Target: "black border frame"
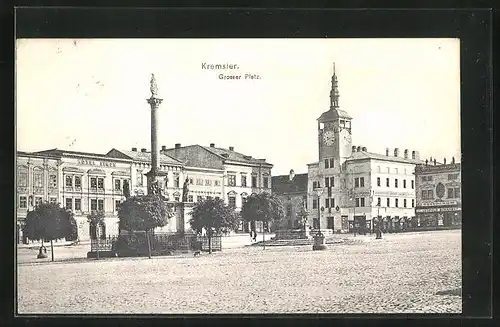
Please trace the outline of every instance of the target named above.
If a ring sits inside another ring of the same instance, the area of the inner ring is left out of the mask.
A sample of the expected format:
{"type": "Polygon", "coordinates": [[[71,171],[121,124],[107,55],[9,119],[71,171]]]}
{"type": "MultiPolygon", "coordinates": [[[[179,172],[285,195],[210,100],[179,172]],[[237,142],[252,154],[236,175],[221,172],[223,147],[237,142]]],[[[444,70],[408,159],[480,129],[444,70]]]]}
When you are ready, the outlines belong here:
{"type": "MultiPolygon", "coordinates": [[[[123,37],[146,38],[155,37],[196,38],[207,37],[288,37],[292,38],[319,37],[450,37],[461,39],[461,120],[463,199],[462,210],[464,214],[462,234],[463,272],[463,316],[480,316],[486,318],[492,315],[492,219],[493,215],[492,70],[492,35],[493,13],[488,9],[291,9],[242,8],[88,8],[41,7],[37,8],[16,8],[15,13],[16,37],[123,37]]],[[[270,318],[286,318],[286,323],[297,323],[316,318],[344,318],[348,317],[385,318],[437,318],[445,315],[249,315],[261,319],[261,323],[270,318]]],[[[22,315],[15,319],[17,323],[56,323],[53,319],[43,319],[44,315],[37,315],[40,319],[22,315]]],[[[135,318],[145,318],[150,316],[134,315],[124,319],[117,315],[120,324],[138,323],[135,318]]],[[[13,179],[1,181],[5,190],[14,189],[13,179]]],[[[194,318],[205,318],[238,317],[225,315],[215,316],[199,315],[194,318]]],[[[3,237],[9,249],[14,243],[14,237],[3,237]]],[[[109,321],[99,319],[100,315],[92,315],[92,324],[109,321]]],[[[6,146],[13,155],[5,170],[16,160],[10,144],[6,146]]],[[[64,318],[64,323],[70,323],[81,316],[64,318]]],[[[14,205],[3,217],[9,217],[15,210],[14,205]]],[[[7,296],[13,290],[4,285],[7,296]]],[[[10,124],[10,120],[3,119],[3,123],[10,124]]],[[[147,324],[159,321],[150,319],[147,324]]],[[[7,230],[15,227],[12,222],[7,230]]]]}

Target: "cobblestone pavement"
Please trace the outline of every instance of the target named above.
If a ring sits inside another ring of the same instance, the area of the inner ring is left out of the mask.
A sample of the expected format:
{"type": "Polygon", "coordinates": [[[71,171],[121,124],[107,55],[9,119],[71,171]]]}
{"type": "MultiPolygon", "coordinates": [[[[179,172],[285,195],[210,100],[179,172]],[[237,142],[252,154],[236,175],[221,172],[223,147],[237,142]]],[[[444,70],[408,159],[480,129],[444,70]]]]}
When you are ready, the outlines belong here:
{"type": "Polygon", "coordinates": [[[34,264],[26,263],[18,264],[18,313],[393,313],[461,313],[461,297],[452,294],[461,287],[461,231],[441,231],[408,234],[387,234],[381,241],[369,236],[357,237],[362,242],[330,245],[326,251],[312,251],[310,246],[260,248],[250,247],[229,249],[212,255],[144,258],[122,258],[34,264]]]}

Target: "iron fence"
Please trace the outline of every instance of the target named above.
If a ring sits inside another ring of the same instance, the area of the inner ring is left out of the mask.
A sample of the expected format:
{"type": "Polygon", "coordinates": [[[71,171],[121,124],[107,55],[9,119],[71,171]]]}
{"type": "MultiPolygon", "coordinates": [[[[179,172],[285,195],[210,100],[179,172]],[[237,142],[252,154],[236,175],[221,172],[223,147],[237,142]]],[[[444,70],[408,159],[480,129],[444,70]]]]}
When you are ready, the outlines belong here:
{"type": "MultiPolygon", "coordinates": [[[[144,255],[148,253],[150,248],[152,253],[156,255],[161,254],[167,254],[176,251],[186,252],[189,251],[209,251],[209,242],[208,237],[194,234],[160,233],[151,233],[149,236],[149,245],[148,247],[147,237],[145,232],[127,232],[120,235],[91,240],[91,252],[102,251],[112,251],[126,256],[133,255],[144,255]]],[[[222,251],[222,235],[216,235],[211,238],[212,251],[222,251]]]]}

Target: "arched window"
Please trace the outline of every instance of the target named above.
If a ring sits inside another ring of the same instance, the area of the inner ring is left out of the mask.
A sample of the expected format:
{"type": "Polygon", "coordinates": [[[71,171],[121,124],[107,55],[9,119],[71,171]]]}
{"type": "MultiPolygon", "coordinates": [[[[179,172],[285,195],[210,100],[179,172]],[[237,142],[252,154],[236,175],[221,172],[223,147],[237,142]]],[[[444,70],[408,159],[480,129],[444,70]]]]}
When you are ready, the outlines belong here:
{"type": "Polygon", "coordinates": [[[33,189],[34,193],[43,193],[44,180],[43,169],[40,167],[34,167],[33,170],[33,189]]]}
{"type": "Polygon", "coordinates": [[[18,168],[18,172],[17,185],[20,187],[27,187],[28,185],[28,167],[24,166],[19,166],[18,168]]]}

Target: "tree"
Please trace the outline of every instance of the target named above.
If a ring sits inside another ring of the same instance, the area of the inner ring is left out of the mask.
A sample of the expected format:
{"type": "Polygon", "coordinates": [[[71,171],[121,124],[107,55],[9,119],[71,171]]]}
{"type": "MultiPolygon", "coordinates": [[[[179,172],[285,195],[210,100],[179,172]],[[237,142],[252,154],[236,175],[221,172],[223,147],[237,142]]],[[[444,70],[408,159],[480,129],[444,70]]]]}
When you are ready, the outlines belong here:
{"type": "Polygon", "coordinates": [[[129,197],[123,202],[120,205],[118,209],[119,227],[121,230],[132,231],[144,231],[147,237],[149,257],[151,258],[151,253],[149,237],[149,232],[153,230],[157,227],[161,227],[165,226],[173,215],[171,209],[159,195],[155,194],[150,194],[146,195],[140,195],[129,197]]]}
{"type": "Polygon", "coordinates": [[[74,217],[74,215],[72,211],[68,211],[69,227],[69,231],[67,237],[66,235],[66,240],[69,241],[75,241],[79,240],[78,231],[78,226],[76,221],[74,217]]]}
{"type": "Polygon", "coordinates": [[[100,237],[98,232],[99,230],[99,226],[103,226],[104,224],[104,220],[105,216],[103,212],[101,211],[92,211],[88,216],[87,214],[87,219],[91,228],[92,231],[95,231],[97,246],[96,255],[96,259],[99,259],[99,239],[100,237]]]}
{"type": "Polygon", "coordinates": [[[68,237],[71,233],[71,214],[57,204],[53,203],[41,203],[35,207],[35,211],[31,211],[27,214],[25,230],[29,239],[42,241],[42,248],[43,246],[43,241],[47,241],[50,240],[51,248],[51,258],[54,262],[53,240],[68,237]]]}
{"type": "MultiPolygon", "coordinates": [[[[255,232],[254,221],[261,221],[265,225],[269,225],[269,223],[273,223],[277,224],[285,218],[285,210],[282,202],[277,195],[265,192],[257,194],[253,194],[247,198],[247,200],[243,206],[241,213],[242,218],[246,221],[254,222],[251,224],[254,234],[255,232]]],[[[263,240],[265,242],[265,227],[264,229],[263,240]]]]}
{"type": "Polygon", "coordinates": [[[219,233],[237,229],[238,225],[238,215],[233,208],[225,204],[223,200],[219,199],[208,198],[194,204],[191,213],[192,217],[189,222],[191,227],[197,234],[201,234],[203,229],[205,229],[208,238],[209,248],[209,253],[212,254],[212,238],[214,233],[219,233]]]}

